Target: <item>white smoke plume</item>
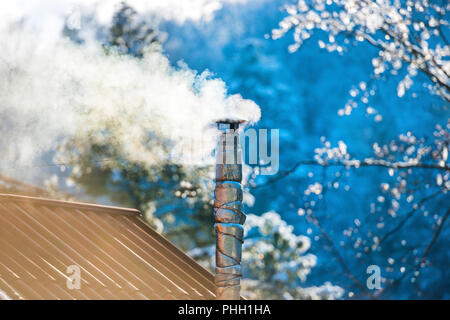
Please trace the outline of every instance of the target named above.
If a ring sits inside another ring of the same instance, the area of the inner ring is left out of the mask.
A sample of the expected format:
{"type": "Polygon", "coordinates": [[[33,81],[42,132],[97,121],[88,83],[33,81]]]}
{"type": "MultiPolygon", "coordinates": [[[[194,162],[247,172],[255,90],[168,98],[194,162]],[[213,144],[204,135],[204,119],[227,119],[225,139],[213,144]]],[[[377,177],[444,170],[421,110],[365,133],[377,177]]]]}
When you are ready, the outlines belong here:
{"type": "MultiPolygon", "coordinates": [[[[82,134],[113,120],[117,127],[116,142],[129,157],[148,163],[161,160],[188,149],[191,144],[201,144],[201,149],[194,149],[204,155],[210,153],[214,147],[214,134],[207,131],[216,118],[242,118],[254,123],[260,118],[260,110],[256,104],[237,95],[228,96],[224,82],[213,78],[207,72],[197,73],[184,65],[174,68],[160,49],[155,47],[139,60],[132,57],[105,53],[99,43],[90,42],[80,45],[60,36],[66,20],[76,6],[95,12],[107,22],[115,11],[110,9],[120,1],[105,1],[107,8],[100,10],[102,3],[94,1],[38,1],[16,1],[0,4],[0,168],[5,168],[39,165],[45,155],[54,152],[64,138],[82,134]],[[161,138],[171,142],[175,153],[169,154],[161,148],[145,148],[143,144],[150,130],[161,138]]],[[[184,3],[174,15],[181,19],[179,12],[185,13],[184,19],[199,17],[183,10],[187,1],[150,1],[147,8],[139,7],[136,0],[136,9],[170,12],[170,5],[184,3]]],[[[193,4],[210,3],[215,1],[199,0],[193,4]]]]}

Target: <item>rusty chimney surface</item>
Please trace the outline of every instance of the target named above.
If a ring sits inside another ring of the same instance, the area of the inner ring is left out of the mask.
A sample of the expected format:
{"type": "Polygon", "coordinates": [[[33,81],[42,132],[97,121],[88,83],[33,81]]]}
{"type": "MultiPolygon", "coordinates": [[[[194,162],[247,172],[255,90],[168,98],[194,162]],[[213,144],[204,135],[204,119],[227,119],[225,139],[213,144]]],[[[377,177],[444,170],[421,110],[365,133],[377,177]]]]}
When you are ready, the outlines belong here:
{"type": "Polygon", "coordinates": [[[243,238],[244,231],[243,227],[246,217],[243,211],[243,193],[241,184],[242,178],[242,171],[241,154],[238,131],[239,125],[245,121],[239,120],[225,119],[216,122],[221,132],[219,139],[217,150],[216,179],[214,212],[215,218],[216,244],[216,272],[215,276],[216,292],[216,299],[221,300],[240,300],[241,261],[243,238]]]}

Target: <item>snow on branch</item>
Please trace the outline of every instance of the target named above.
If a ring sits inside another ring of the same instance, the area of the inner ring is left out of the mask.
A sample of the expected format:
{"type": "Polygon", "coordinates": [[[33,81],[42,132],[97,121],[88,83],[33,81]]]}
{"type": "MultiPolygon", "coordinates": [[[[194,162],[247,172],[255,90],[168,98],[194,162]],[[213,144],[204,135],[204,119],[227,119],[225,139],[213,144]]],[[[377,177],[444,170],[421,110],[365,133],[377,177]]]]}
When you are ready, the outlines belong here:
{"type": "Polygon", "coordinates": [[[288,170],[281,171],[275,176],[269,179],[265,183],[258,185],[254,184],[249,186],[254,189],[273,183],[281,179],[294,173],[300,166],[309,165],[327,167],[342,167],[349,168],[372,167],[383,167],[389,169],[389,175],[393,176],[393,170],[398,169],[431,169],[440,172],[436,177],[436,182],[438,186],[444,186],[450,190],[450,181],[448,180],[450,168],[448,161],[448,150],[450,143],[450,120],[445,128],[437,124],[433,137],[435,139],[429,144],[425,138],[419,139],[410,132],[400,135],[397,140],[392,140],[389,144],[381,145],[375,142],[373,146],[374,157],[363,158],[363,160],[351,157],[347,150],[347,146],[344,142],[339,141],[337,147],[332,147],[330,142],[325,140],[322,136],[322,146],[315,149],[315,154],[314,159],[302,160],[298,161],[288,170]]]}
{"type": "Polygon", "coordinates": [[[319,46],[330,51],[344,52],[346,46],[351,44],[350,40],[354,39],[358,42],[367,42],[378,50],[378,56],[372,59],[374,75],[378,77],[388,71],[396,75],[405,64],[407,68],[407,75],[398,83],[397,90],[398,96],[402,97],[413,84],[413,79],[419,71],[428,77],[431,83],[426,86],[429,91],[440,96],[446,101],[450,101],[450,64],[449,60],[450,50],[447,39],[443,31],[450,25],[446,17],[450,9],[449,3],[445,0],[440,3],[428,0],[404,1],[379,0],[375,1],[363,0],[299,0],[296,5],[292,5],[285,7],[288,14],[280,23],[278,29],[273,30],[272,37],[277,40],[293,29],[294,43],[288,48],[292,52],[298,50],[306,40],[310,38],[317,30],[323,31],[328,34],[328,42],[318,41],[319,46]]]}

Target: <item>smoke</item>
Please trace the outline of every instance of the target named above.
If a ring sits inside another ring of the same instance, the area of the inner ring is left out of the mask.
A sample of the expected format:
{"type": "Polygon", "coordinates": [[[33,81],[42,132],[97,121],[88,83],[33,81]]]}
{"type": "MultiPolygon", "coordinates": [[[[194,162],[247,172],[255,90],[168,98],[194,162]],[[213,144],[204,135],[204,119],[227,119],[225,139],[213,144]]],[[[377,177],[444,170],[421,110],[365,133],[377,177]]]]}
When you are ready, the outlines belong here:
{"type": "MultiPolygon", "coordinates": [[[[97,14],[99,20],[108,22],[113,14],[112,8],[120,1],[97,2],[93,1],[39,1],[39,7],[36,1],[14,2],[0,4],[0,79],[0,168],[39,165],[46,155],[54,153],[64,139],[100,132],[108,126],[114,125],[114,141],[129,158],[149,164],[167,159],[182,161],[188,157],[201,158],[210,153],[214,147],[214,132],[211,128],[211,123],[220,118],[239,118],[254,122],[258,121],[261,112],[256,104],[237,95],[228,96],[224,82],[211,76],[207,71],[199,73],[180,63],[175,69],[158,46],[151,48],[142,59],[105,52],[99,43],[93,41],[77,44],[60,35],[68,17],[72,26],[77,27],[77,22],[73,15],[74,6],[97,14]],[[156,135],[163,143],[148,145],[149,132],[156,135]],[[191,154],[185,152],[191,150],[191,154]]],[[[165,18],[170,18],[169,11],[179,20],[206,17],[212,9],[192,13],[184,10],[187,1],[150,1],[147,8],[136,6],[136,10],[160,10],[165,18]],[[171,11],[175,3],[183,3],[179,10],[171,11]]],[[[193,4],[216,3],[220,1],[197,0],[193,4]]],[[[93,139],[102,139],[100,134],[93,139]]]]}

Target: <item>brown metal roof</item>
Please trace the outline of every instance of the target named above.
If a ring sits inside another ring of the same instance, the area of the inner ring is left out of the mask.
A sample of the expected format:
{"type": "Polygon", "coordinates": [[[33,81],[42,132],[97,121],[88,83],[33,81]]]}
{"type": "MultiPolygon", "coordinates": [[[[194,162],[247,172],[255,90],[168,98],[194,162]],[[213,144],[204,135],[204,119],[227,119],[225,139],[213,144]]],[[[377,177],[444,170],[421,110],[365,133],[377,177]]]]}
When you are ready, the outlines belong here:
{"type": "Polygon", "coordinates": [[[213,275],[146,224],[137,210],[6,194],[0,194],[0,299],[193,299],[215,299],[215,288],[213,275]],[[72,265],[79,266],[81,273],[81,289],[68,289],[67,282],[70,273],[66,273],[67,268],[72,265]]]}

